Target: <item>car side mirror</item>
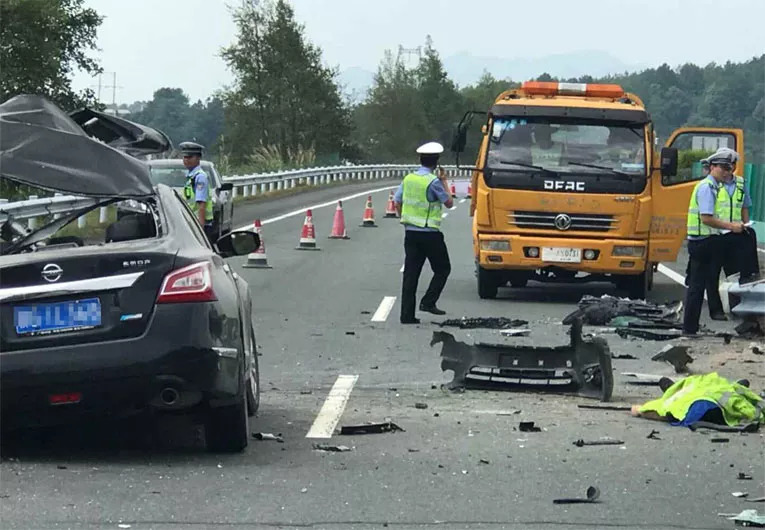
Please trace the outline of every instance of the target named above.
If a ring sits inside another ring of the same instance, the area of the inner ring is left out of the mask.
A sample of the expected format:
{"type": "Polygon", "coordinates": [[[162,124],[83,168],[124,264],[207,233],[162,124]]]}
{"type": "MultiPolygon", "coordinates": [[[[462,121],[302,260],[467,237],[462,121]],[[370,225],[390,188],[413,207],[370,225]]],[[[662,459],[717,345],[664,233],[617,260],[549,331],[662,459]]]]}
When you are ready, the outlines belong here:
{"type": "Polygon", "coordinates": [[[226,182],[221,185],[218,189],[219,192],[225,192],[223,191],[229,192],[233,190],[233,183],[229,182],[226,182]]]}
{"type": "Polygon", "coordinates": [[[260,246],[260,235],[251,230],[240,230],[233,231],[219,238],[215,243],[219,255],[224,258],[249,254],[256,251],[260,246]]]}
{"type": "Polygon", "coordinates": [[[677,148],[667,147],[661,148],[660,159],[661,162],[660,167],[661,175],[664,177],[669,177],[677,175],[678,163],[678,152],[677,148]]]}

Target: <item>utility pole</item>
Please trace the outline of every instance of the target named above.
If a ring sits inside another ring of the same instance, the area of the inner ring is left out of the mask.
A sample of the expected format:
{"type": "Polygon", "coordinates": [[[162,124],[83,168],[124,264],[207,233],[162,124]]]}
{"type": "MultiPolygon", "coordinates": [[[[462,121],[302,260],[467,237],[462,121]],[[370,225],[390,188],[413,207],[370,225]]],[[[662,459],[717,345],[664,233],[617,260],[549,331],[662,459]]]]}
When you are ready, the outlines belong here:
{"type": "Polygon", "coordinates": [[[407,65],[411,61],[412,57],[416,55],[418,62],[422,56],[422,45],[415,48],[405,48],[401,45],[399,45],[398,50],[399,56],[407,55],[406,61],[407,65]]]}
{"type": "MultiPolygon", "coordinates": [[[[112,88],[112,103],[113,113],[117,116],[116,96],[116,92],[118,88],[124,88],[116,84],[116,80],[117,74],[116,72],[104,72],[112,75],[112,85],[104,85],[104,88],[112,88]]],[[[99,102],[101,102],[100,97],[101,77],[99,75],[99,102]]]]}

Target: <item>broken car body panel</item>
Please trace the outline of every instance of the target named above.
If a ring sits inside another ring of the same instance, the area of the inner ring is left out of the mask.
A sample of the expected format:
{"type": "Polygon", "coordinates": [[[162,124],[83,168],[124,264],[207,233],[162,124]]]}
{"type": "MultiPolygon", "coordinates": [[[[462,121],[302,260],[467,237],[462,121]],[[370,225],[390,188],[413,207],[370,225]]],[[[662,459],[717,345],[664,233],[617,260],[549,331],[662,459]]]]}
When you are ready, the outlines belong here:
{"type": "MultiPolygon", "coordinates": [[[[22,95],[10,99],[0,105],[0,175],[16,182],[59,192],[90,197],[144,198],[154,195],[149,169],[146,163],[89,136],[87,132],[62,110],[42,96],[22,95]]],[[[119,142],[112,137],[112,143],[119,142]]]]}
{"type": "Polygon", "coordinates": [[[613,390],[613,381],[610,351],[606,341],[599,337],[583,339],[581,333],[581,320],[576,320],[570,329],[571,341],[569,345],[553,347],[520,346],[478,343],[471,345],[458,341],[450,333],[434,330],[431,346],[442,342],[442,371],[453,370],[455,379],[447,386],[451,388],[460,388],[545,387],[556,389],[562,392],[573,391],[588,397],[596,397],[604,401],[610,400],[613,390]]]}

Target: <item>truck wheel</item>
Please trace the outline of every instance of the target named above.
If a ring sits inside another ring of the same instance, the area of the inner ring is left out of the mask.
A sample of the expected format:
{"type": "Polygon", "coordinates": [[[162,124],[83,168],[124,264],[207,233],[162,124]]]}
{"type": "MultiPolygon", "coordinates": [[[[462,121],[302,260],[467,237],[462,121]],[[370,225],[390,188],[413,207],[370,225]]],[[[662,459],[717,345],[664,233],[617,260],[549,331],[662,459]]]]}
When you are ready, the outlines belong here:
{"type": "Polygon", "coordinates": [[[487,270],[479,266],[477,268],[477,280],[478,294],[481,299],[492,299],[496,298],[498,291],[498,283],[496,275],[493,271],[487,270]]]}
{"type": "Polygon", "coordinates": [[[247,409],[247,391],[245,385],[238,404],[210,409],[205,426],[205,433],[206,447],[209,452],[216,452],[231,453],[243,451],[248,446],[249,432],[249,419],[247,409]]]}
{"type": "Polygon", "coordinates": [[[643,300],[646,299],[649,289],[650,274],[646,271],[636,276],[629,277],[625,283],[629,298],[634,299],[639,299],[643,300]]]}

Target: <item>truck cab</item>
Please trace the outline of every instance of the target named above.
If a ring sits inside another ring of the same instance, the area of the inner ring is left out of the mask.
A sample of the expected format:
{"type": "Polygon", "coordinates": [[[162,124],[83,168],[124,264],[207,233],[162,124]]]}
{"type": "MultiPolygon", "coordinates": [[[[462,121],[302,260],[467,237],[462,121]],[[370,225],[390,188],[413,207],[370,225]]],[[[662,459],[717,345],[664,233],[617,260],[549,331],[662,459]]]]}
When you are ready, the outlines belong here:
{"type": "Polygon", "coordinates": [[[453,147],[457,154],[464,151],[468,132],[476,115],[485,115],[472,182],[473,248],[476,262],[478,295],[482,298],[495,298],[501,286],[524,287],[529,280],[553,282],[610,281],[626,291],[631,298],[644,298],[651,287],[654,266],[663,261],[675,261],[686,234],[686,213],[691,192],[702,175],[700,164],[689,163],[725,145],[743,154],[743,132],[737,129],[687,128],[674,131],[663,149],[658,149],[652,121],[640,98],[617,85],[546,82],[526,82],[519,88],[501,93],[487,113],[468,112],[460,123],[453,147]]]}

